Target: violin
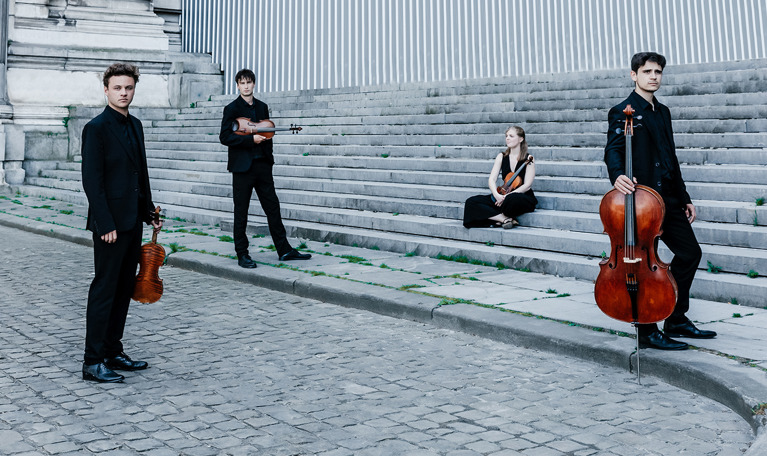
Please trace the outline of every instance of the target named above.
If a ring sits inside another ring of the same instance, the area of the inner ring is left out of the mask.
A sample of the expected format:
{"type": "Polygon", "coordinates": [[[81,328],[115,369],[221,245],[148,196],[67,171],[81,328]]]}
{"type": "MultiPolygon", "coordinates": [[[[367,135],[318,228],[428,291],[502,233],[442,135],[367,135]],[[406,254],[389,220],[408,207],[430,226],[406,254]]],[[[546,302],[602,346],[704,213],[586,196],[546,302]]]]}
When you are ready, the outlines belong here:
{"type": "MultiPolygon", "coordinates": [[[[153,303],[158,301],[161,297],[163,293],[163,281],[159,278],[158,271],[164,262],[166,253],[163,247],[156,242],[159,229],[154,228],[151,242],[145,244],[141,247],[139,265],[139,270],[136,280],[132,299],[138,302],[145,303],[153,303]]],[[[154,222],[159,222],[160,210],[159,205],[152,214],[154,222]]]]}
{"type": "Polygon", "coordinates": [[[496,189],[499,194],[505,195],[511,192],[523,184],[522,179],[520,175],[526,166],[534,161],[533,156],[529,155],[524,162],[517,170],[516,172],[509,172],[505,178],[504,183],[496,189]]]}
{"type": "Polygon", "coordinates": [[[282,131],[290,131],[294,134],[302,130],[302,127],[291,124],[291,127],[275,127],[275,124],[271,120],[267,119],[256,122],[251,121],[249,118],[244,117],[240,117],[233,121],[231,128],[233,132],[238,135],[244,136],[249,135],[261,135],[270,140],[274,136],[275,132],[282,131]]]}
{"type": "MultiPolygon", "coordinates": [[[[635,185],[635,192],[625,195],[613,188],[605,194],[600,204],[600,217],[611,244],[609,256],[600,262],[600,270],[594,289],[596,303],[605,314],[615,319],[634,324],[650,324],[664,320],[673,313],[678,293],[676,282],[670,273],[668,265],[658,258],[657,247],[665,214],[665,207],[662,197],[652,188],[642,185],[635,185]]],[[[625,144],[625,175],[633,182],[632,152],[633,122],[633,110],[629,104],[624,111],[626,118],[624,126],[625,144]]]]}

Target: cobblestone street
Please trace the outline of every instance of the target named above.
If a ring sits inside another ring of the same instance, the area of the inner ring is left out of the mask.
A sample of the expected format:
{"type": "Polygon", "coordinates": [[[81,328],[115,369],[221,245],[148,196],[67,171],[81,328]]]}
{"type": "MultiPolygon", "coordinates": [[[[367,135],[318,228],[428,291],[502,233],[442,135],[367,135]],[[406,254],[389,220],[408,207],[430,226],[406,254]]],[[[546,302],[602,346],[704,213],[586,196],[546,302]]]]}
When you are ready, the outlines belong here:
{"type": "Polygon", "coordinates": [[[638,386],[634,374],[425,325],[333,305],[168,267],[160,269],[166,292],[158,304],[131,304],[124,341],[128,355],[150,362],[149,370],[126,374],[126,383],[102,385],[81,380],[86,294],[93,272],[91,248],[0,226],[0,316],[0,454],[5,455],[315,455],[622,455],[740,455],[754,438],[748,423],[723,405],[648,377],[638,386]]]}

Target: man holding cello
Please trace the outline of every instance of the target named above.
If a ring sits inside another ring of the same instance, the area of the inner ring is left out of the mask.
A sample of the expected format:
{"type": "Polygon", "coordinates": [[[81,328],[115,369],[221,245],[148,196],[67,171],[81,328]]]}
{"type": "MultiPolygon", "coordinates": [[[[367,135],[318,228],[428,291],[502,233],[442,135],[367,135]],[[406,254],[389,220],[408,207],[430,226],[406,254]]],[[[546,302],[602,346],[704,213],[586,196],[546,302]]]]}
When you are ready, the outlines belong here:
{"type": "Polygon", "coordinates": [[[661,194],[665,207],[665,215],[663,219],[661,239],[674,254],[670,267],[670,272],[677,285],[678,297],[672,313],[664,322],[663,333],[654,323],[637,325],[639,347],[666,350],[686,350],[689,344],[670,338],[675,337],[707,339],[716,337],[715,331],[699,330],[685,315],[689,308],[689,291],[702,255],[701,250],[691,226],[696,216],[696,211],[686,190],[676,153],[669,109],[655,98],[654,94],[660,87],[666,60],[664,56],[653,52],[642,52],[634,55],[631,61],[631,77],[635,84],[635,88],[628,98],[611,109],[608,116],[609,123],[604,158],[614,189],[625,195],[635,193],[635,183],[646,186],[661,194]],[[625,156],[626,137],[621,133],[626,117],[623,111],[629,104],[635,110],[634,118],[640,122],[634,126],[632,139],[633,159],[633,181],[627,177],[625,167],[625,156]]]}

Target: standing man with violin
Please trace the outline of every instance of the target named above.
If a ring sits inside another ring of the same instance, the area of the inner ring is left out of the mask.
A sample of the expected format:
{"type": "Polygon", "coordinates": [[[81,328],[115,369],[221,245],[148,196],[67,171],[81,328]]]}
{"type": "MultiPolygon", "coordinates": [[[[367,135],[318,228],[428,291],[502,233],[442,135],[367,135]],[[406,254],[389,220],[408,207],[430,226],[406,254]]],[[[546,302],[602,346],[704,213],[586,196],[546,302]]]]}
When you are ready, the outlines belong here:
{"type": "Polygon", "coordinates": [[[144,222],[159,230],[163,222],[154,219],[152,199],[148,175],[142,123],[127,110],[133,99],[139,76],[138,68],[130,64],[116,63],[107,69],[103,77],[104,91],[108,104],[102,113],[85,125],[82,134],[82,171],[83,187],[88,200],[87,229],[93,232],[95,275],[89,290],[86,319],[86,335],[84,360],[82,369],[83,379],[100,382],[122,382],[125,378],[113,370],[135,371],[148,368],[148,362],[134,361],[123,352],[122,339],[130,301],[134,288],[144,222]]]}
{"type": "Polygon", "coordinates": [[[689,291],[702,255],[701,250],[691,226],[696,217],[696,211],[683,181],[676,153],[669,109],[655,98],[654,94],[660,87],[666,60],[664,56],[653,52],[643,52],[633,55],[631,62],[631,77],[635,84],[635,89],[628,98],[610,110],[608,116],[609,124],[604,159],[608,169],[610,179],[617,191],[625,195],[634,193],[636,183],[648,186],[660,194],[665,204],[665,216],[663,221],[661,239],[675,255],[669,267],[678,288],[678,298],[672,314],[665,320],[663,332],[659,330],[656,324],[638,325],[639,347],[666,350],[683,350],[688,348],[688,344],[670,338],[676,337],[707,339],[716,337],[715,331],[699,330],[685,315],[689,308],[689,291]],[[625,175],[625,136],[620,132],[626,117],[623,112],[628,104],[635,110],[634,117],[640,124],[635,124],[632,140],[634,182],[625,175]]]}
{"type": "Polygon", "coordinates": [[[221,144],[228,146],[228,163],[227,168],[232,174],[234,213],[233,238],[239,266],[246,268],[255,268],[256,264],[249,254],[249,244],[246,233],[248,210],[252,193],[254,188],[266,217],[271,237],[279,257],[280,261],[309,259],[312,255],[300,253],[289,244],[281,217],[279,201],[275,191],[272,169],[274,162],[272,140],[258,134],[243,136],[235,134],[232,127],[238,118],[244,117],[256,122],[269,118],[268,105],[254,97],[255,75],[250,69],[243,69],[236,74],[235,79],[239,93],[238,97],[225,107],[219,137],[221,144]]]}

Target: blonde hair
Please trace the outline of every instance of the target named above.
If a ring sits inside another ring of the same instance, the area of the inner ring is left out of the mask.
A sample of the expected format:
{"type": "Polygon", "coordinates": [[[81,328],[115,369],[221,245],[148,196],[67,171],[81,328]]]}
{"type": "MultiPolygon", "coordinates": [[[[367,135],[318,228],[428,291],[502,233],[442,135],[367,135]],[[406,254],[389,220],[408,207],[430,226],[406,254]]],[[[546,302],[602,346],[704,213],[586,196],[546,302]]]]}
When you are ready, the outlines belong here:
{"type": "MultiPolygon", "coordinates": [[[[521,127],[517,126],[511,126],[505,131],[504,135],[508,134],[509,131],[513,129],[517,135],[522,138],[522,142],[520,144],[520,152],[517,158],[519,160],[523,160],[527,159],[528,155],[528,146],[525,137],[525,131],[521,127]]],[[[508,156],[511,152],[511,148],[507,148],[503,153],[504,156],[508,156]]]]}

